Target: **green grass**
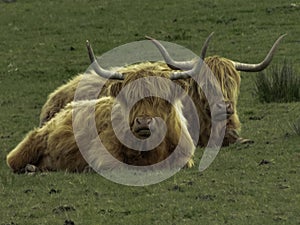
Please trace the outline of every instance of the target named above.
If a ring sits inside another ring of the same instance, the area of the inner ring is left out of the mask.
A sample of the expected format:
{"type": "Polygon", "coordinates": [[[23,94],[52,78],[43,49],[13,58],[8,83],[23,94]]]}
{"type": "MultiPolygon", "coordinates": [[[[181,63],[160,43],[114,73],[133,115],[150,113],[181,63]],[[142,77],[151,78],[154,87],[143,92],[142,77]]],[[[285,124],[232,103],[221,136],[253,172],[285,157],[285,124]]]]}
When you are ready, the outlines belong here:
{"type": "Polygon", "coordinates": [[[258,97],[261,102],[285,102],[300,101],[300,76],[296,72],[292,64],[288,63],[287,61],[283,61],[283,63],[279,65],[272,66],[265,71],[259,72],[256,78],[255,83],[256,89],[256,93],[258,97]]]}
{"type": "Polygon", "coordinates": [[[290,125],[293,133],[300,136],[300,117],[296,120],[294,121],[296,122],[294,122],[290,125]]]}
{"type": "MultiPolygon", "coordinates": [[[[199,1],[140,1],[74,0],[58,1],[18,0],[14,3],[0,2],[0,157],[0,225],[13,224],[56,224],[61,225],[73,222],[77,225],[94,224],[247,224],[300,224],[300,178],[300,140],[298,135],[292,133],[289,124],[299,118],[300,102],[261,104],[253,93],[255,85],[252,73],[242,73],[242,83],[238,106],[239,113],[242,124],[242,136],[256,141],[251,145],[235,145],[222,149],[211,166],[201,174],[196,168],[183,170],[167,180],[158,184],[144,187],[129,187],[113,183],[96,174],[68,174],[60,172],[30,176],[13,174],[5,164],[5,155],[19,143],[27,132],[37,125],[40,109],[49,94],[57,87],[78,73],[85,71],[89,64],[89,60],[85,47],[85,40],[90,39],[97,56],[122,44],[144,39],[145,34],[158,39],[178,43],[198,53],[206,37],[214,30],[215,34],[208,49],[208,55],[220,55],[237,61],[255,63],[261,61],[278,36],[284,33],[288,34],[280,45],[272,63],[277,65],[284,58],[295,65],[296,71],[300,69],[299,39],[300,35],[299,22],[300,3],[295,0],[296,7],[286,0],[273,0],[244,2],[231,0],[199,1]]],[[[202,149],[197,149],[196,164],[200,161],[202,149]]]]}

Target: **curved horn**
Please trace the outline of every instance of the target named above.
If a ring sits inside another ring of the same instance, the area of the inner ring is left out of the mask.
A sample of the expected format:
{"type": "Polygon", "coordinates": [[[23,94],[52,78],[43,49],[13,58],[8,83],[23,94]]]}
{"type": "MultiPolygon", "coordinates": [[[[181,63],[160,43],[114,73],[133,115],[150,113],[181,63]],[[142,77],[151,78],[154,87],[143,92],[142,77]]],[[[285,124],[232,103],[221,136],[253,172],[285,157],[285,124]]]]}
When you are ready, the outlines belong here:
{"type": "Polygon", "coordinates": [[[201,56],[200,56],[202,60],[204,60],[206,56],[206,52],[208,47],[208,45],[214,33],[213,31],[207,38],[202,48],[201,52],[201,56]]]}
{"type": "Polygon", "coordinates": [[[107,79],[111,79],[124,80],[124,75],[118,72],[115,72],[103,69],[98,63],[95,56],[92,48],[88,40],[86,42],[86,46],[88,51],[89,57],[92,64],[92,67],[97,74],[102,77],[107,79]]]}
{"type": "Polygon", "coordinates": [[[192,61],[177,61],[173,60],[164,46],[157,40],[148,36],[144,36],[148,39],[151,40],[158,49],[163,57],[167,65],[172,69],[191,70],[189,69],[193,68],[195,61],[191,60],[192,61]]]}
{"type": "Polygon", "coordinates": [[[240,71],[251,72],[256,72],[264,70],[270,63],[271,62],[274,55],[274,53],[280,42],[286,34],[283,34],[276,40],[269,52],[263,61],[257,64],[251,64],[243,63],[232,61],[236,70],[240,71]]]}
{"type": "Polygon", "coordinates": [[[204,62],[203,61],[204,57],[205,58],[206,51],[210,40],[213,34],[214,33],[211,33],[206,40],[202,48],[201,58],[200,56],[197,62],[194,62],[192,69],[188,70],[189,71],[177,72],[173,72],[170,77],[171,80],[181,79],[185,79],[190,77],[195,76],[200,73],[201,68],[204,62]]]}
{"type": "Polygon", "coordinates": [[[90,61],[90,63],[93,63],[95,60],[96,59],[92,48],[88,40],[86,40],[86,46],[87,48],[90,61]]]}
{"type": "MultiPolygon", "coordinates": [[[[172,59],[168,52],[162,44],[157,40],[148,36],[145,36],[145,37],[153,42],[158,49],[162,55],[167,65],[172,69],[191,70],[193,67],[195,63],[195,61],[194,60],[186,61],[176,61],[172,59]]],[[[205,57],[209,41],[214,33],[213,31],[208,37],[205,42],[201,51],[201,54],[200,56],[203,60],[205,57]]]]}

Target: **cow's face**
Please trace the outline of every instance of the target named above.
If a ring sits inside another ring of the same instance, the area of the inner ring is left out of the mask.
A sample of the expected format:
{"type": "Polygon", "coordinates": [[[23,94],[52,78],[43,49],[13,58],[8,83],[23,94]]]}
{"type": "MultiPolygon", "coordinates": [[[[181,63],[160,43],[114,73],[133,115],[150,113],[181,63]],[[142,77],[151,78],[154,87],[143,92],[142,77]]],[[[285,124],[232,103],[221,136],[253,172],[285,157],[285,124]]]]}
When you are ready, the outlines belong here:
{"type": "Polygon", "coordinates": [[[124,117],[128,116],[130,128],[133,134],[137,137],[143,139],[150,137],[155,131],[159,132],[159,128],[162,124],[162,120],[166,123],[167,127],[171,126],[169,119],[171,117],[176,118],[175,114],[181,111],[181,98],[186,94],[187,84],[184,80],[172,81],[169,78],[170,74],[170,70],[163,71],[160,66],[156,64],[145,64],[139,69],[130,72],[124,73],[125,77],[124,81],[115,81],[110,87],[110,94],[113,96],[118,98],[124,112],[124,117]]]}
{"type": "Polygon", "coordinates": [[[240,85],[240,76],[239,72],[235,69],[231,61],[227,59],[216,56],[214,57],[209,57],[204,60],[206,64],[202,73],[204,78],[203,86],[199,86],[195,89],[192,89],[189,91],[198,93],[199,99],[194,99],[194,101],[198,101],[198,105],[202,112],[209,117],[213,117],[217,120],[227,119],[236,112],[236,108],[240,85]],[[217,94],[213,91],[218,89],[221,93],[221,95],[217,94]],[[210,102],[208,100],[207,95],[208,95],[210,102]],[[204,90],[206,90],[204,94],[204,90]]]}
{"type": "MultiPolygon", "coordinates": [[[[150,137],[151,134],[160,132],[162,134],[160,129],[162,125],[162,121],[168,123],[169,116],[176,113],[176,108],[178,103],[172,104],[165,100],[158,97],[146,97],[136,103],[130,111],[129,117],[129,121],[131,130],[135,136],[142,139],[150,137]]],[[[167,127],[169,127],[168,125],[167,123],[167,127]]]]}

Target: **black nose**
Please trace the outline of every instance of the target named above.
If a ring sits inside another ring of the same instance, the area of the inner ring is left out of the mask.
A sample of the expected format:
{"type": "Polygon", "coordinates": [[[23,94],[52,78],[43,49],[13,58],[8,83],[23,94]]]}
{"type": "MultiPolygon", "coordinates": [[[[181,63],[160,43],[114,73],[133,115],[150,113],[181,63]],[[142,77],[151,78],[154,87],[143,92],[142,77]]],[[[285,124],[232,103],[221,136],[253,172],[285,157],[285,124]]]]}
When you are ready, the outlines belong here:
{"type": "Polygon", "coordinates": [[[133,130],[137,136],[137,137],[142,138],[147,138],[151,135],[151,131],[150,128],[152,121],[153,123],[153,118],[145,116],[140,116],[135,118],[133,126],[133,130]]]}
{"type": "Polygon", "coordinates": [[[143,126],[149,126],[151,124],[152,120],[152,119],[151,117],[141,116],[140,117],[136,117],[135,119],[135,123],[138,125],[143,126]]]}
{"type": "Polygon", "coordinates": [[[217,103],[216,106],[217,104],[217,109],[220,110],[224,109],[224,107],[226,107],[225,109],[227,114],[232,114],[234,113],[233,106],[232,102],[230,101],[226,101],[223,103],[217,103]]]}

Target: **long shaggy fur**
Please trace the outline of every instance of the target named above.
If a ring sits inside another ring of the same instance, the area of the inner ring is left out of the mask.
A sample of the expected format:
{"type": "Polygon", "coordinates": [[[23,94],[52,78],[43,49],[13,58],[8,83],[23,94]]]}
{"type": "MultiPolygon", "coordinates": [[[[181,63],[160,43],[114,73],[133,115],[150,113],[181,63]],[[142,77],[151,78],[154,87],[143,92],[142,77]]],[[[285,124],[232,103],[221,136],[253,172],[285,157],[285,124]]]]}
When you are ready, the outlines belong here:
{"type": "MultiPolygon", "coordinates": [[[[223,142],[223,146],[226,146],[239,140],[240,127],[241,127],[237,112],[237,103],[240,85],[240,74],[234,67],[230,60],[217,56],[205,58],[205,62],[208,67],[213,73],[219,83],[225,101],[230,101],[233,106],[234,114],[229,117],[227,121],[227,127],[225,137],[223,142]]],[[[40,118],[40,127],[49,120],[66,105],[74,99],[74,95],[76,88],[83,77],[84,76],[90,76],[85,78],[86,82],[86,92],[88,97],[92,91],[97,91],[97,87],[105,82],[104,80],[94,73],[87,75],[80,74],[66,84],[60,87],[49,96],[47,101],[43,107],[40,118]]],[[[199,115],[200,127],[200,133],[199,140],[196,144],[200,146],[206,146],[211,132],[211,111],[209,107],[208,102],[201,88],[190,78],[190,86],[188,92],[195,104],[199,115]]],[[[122,67],[116,70],[124,74],[135,73],[137,69],[151,67],[155,67],[155,71],[159,77],[161,73],[169,73],[173,70],[168,67],[164,62],[157,62],[153,63],[143,63],[122,67]]],[[[107,87],[116,82],[117,81],[109,81],[102,90],[99,97],[107,96],[110,95],[107,87]]],[[[188,117],[188,112],[185,112],[185,116],[188,117]]]]}
{"type": "MultiPolygon", "coordinates": [[[[22,142],[13,150],[7,155],[7,163],[14,172],[22,172],[27,164],[33,164],[42,171],[55,170],[64,170],[72,172],[82,172],[88,164],[79,150],[74,137],[73,126],[79,128],[76,133],[76,137],[83,141],[91,138],[89,130],[91,121],[96,121],[97,135],[92,137],[92,141],[83,144],[88,148],[88,160],[93,162],[97,169],[102,169],[114,167],[115,161],[111,159],[111,155],[118,160],[125,163],[138,166],[151,165],[166,159],[178,146],[179,150],[175,157],[180,163],[187,162],[187,167],[193,166],[193,156],[195,147],[188,131],[186,122],[182,113],[182,105],[180,99],[180,93],[172,93],[168,84],[162,78],[168,79],[169,71],[158,71],[159,66],[147,64],[149,66],[127,68],[127,75],[125,81],[116,81],[107,89],[112,97],[103,97],[96,100],[85,100],[71,103],[57,113],[51,120],[47,122],[41,127],[29,132],[22,142]],[[126,115],[124,112],[124,101],[118,101],[113,96],[119,93],[122,88],[136,79],[151,76],[158,76],[162,79],[150,83],[145,80],[143,88],[139,85],[124,93],[124,100],[128,99],[132,95],[138,95],[142,93],[157,91],[159,95],[167,98],[176,96],[172,105],[161,98],[151,97],[145,98],[135,104],[129,114],[129,123],[132,124],[136,116],[143,115],[162,118],[165,122],[168,129],[166,135],[161,143],[154,149],[150,151],[138,151],[128,148],[121,143],[115,135],[112,125],[112,119],[123,127],[124,135],[131,131],[126,128],[126,115]],[[98,138],[99,137],[108,152],[96,145],[98,138]],[[73,119],[72,125],[72,113],[75,107],[79,112],[73,119]],[[116,113],[111,116],[112,107],[117,107],[116,113]],[[180,135],[182,141],[179,146],[180,135]],[[92,113],[95,109],[95,118],[92,113]],[[158,85],[161,89],[156,89],[158,85]]],[[[178,84],[185,88],[186,83],[178,80],[178,84]]]]}
{"type": "MultiPolygon", "coordinates": [[[[106,80],[102,78],[93,71],[89,71],[88,73],[84,74],[80,74],[75,77],[65,84],[59,87],[53,92],[49,95],[46,101],[41,110],[40,117],[40,122],[39,127],[43,126],[46,122],[50,120],[62,109],[69,103],[74,100],[74,97],[77,87],[83,79],[84,83],[80,85],[81,89],[81,93],[85,93],[84,95],[80,95],[81,98],[75,100],[85,100],[90,99],[90,96],[96,96],[95,93],[97,93],[99,87],[103,85],[101,91],[98,96],[99,98],[105,96],[109,95],[108,90],[109,84],[116,82],[113,80],[106,80]]],[[[145,67],[154,65],[150,63],[142,63],[113,69],[117,71],[125,74],[134,72],[139,69],[145,67]]],[[[160,62],[155,63],[156,71],[172,71],[164,63],[160,62]]]]}
{"type": "Polygon", "coordinates": [[[76,76],[67,83],[59,87],[53,92],[49,95],[46,102],[43,106],[41,110],[40,117],[40,122],[39,127],[43,126],[46,122],[50,120],[62,109],[69,103],[74,100],[74,96],[77,88],[82,79],[84,78],[84,85],[81,85],[82,89],[82,93],[86,93],[83,95],[81,95],[81,99],[76,100],[85,100],[89,99],[89,96],[95,96],[97,93],[99,86],[104,85],[104,88],[102,88],[102,91],[99,96],[108,96],[107,89],[107,84],[105,84],[105,80],[103,79],[93,72],[91,72],[87,74],[80,74],[76,76]]]}
{"type": "MultiPolygon", "coordinates": [[[[237,111],[237,104],[240,87],[240,74],[234,67],[234,66],[230,60],[218,56],[214,56],[205,58],[205,62],[207,66],[202,69],[207,69],[203,72],[210,75],[214,75],[218,84],[214,84],[214,80],[209,80],[206,85],[211,85],[211,89],[215,85],[219,85],[221,89],[223,96],[223,102],[227,101],[232,103],[234,113],[227,119],[227,123],[226,128],[225,137],[223,141],[223,146],[226,146],[237,141],[239,137],[238,133],[239,133],[241,126],[238,116],[237,111]]],[[[194,80],[190,79],[190,85],[189,94],[192,98],[196,106],[198,112],[200,124],[200,133],[198,145],[201,146],[206,146],[208,142],[211,132],[211,110],[205,95],[200,87],[196,83],[194,80]]]]}

